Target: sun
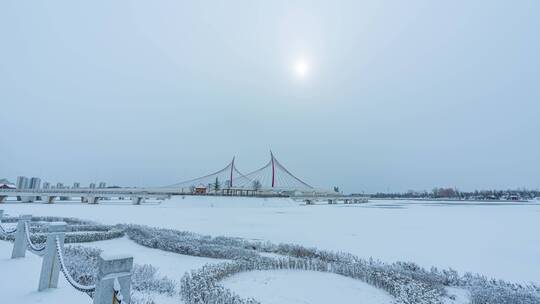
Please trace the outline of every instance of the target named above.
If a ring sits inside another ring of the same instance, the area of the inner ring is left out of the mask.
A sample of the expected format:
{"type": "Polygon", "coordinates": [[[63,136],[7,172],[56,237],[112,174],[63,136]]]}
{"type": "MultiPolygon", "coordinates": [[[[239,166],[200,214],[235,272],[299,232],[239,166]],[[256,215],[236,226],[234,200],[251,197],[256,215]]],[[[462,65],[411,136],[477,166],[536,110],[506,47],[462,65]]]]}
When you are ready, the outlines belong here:
{"type": "Polygon", "coordinates": [[[294,67],[294,71],[297,77],[301,78],[305,78],[309,72],[309,66],[308,62],[304,59],[299,59],[295,62],[294,67]]]}

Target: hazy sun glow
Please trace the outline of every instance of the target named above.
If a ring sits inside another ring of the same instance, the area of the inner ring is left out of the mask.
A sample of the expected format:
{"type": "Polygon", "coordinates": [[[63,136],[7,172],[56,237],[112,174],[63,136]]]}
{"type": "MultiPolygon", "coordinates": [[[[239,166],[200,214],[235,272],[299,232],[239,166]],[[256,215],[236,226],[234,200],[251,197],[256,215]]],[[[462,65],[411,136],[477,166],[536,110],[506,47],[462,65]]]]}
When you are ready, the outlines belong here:
{"type": "Polygon", "coordinates": [[[294,70],[297,76],[301,78],[304,78],[307,74],[309,71],[309,66],[305,59],[298,59],[294,66],[294,70]]]}

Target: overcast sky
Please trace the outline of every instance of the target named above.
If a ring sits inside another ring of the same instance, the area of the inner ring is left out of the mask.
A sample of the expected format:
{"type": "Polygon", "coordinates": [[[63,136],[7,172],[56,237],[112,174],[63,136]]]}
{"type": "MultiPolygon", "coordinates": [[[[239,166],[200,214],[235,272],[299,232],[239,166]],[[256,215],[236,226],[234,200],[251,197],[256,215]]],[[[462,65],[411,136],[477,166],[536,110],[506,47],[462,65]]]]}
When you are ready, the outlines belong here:
{"type": "Polygon", "coordinates": [[[14,181],[17,175],[36,175],[53,182],[100,181],[123,185],[166,185],[221,169],[236,154],[238,168],[246,173],[268,162],[270,148],[287,168],[313,185],[324,187],[338,185],[347,192],[402,191],[448,185],[462,189],[524,187],[540,188],[540,1],[427,1],[136,1],[4,1],[0,2],[0,176],[14,181]]]}

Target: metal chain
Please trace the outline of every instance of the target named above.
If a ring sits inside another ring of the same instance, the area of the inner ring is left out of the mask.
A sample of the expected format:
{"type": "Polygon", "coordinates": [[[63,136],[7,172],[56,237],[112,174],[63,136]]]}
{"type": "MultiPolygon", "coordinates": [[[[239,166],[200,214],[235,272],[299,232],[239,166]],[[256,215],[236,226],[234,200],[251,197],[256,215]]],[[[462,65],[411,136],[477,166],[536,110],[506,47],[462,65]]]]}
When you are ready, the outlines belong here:
{"type": "Polygon", "coordinates": [[[17,231],[17,227],[16,227],[11,230],[6,230],[0,223],[0,231],[1,229],[3,233],[6,234],[11,234],[16,232],[17,231]]]}
{"type": "Polygon", "coordinates": [[[45,248],[45,244],[42,244],[41,248],[32,243],[29,230],[30,230],[27,222],[25,222],[24,225],[25,232],[27,243],[29,247],[31,250],[32,251],[38,252],[38,253],[44,250],[45,248]]]}
{"type": "Polygon", "coordinates": [[[121,292],[121,287],[119,282],[117,278],[115,278],[113,286],[114,294],[114,299],[115,299],[117,304],[121,304],[123,300],[123,296],[121,292]]]}
{"type": "Polygon", "coordinates": [[[80,284],[73,279],[69,273],[65,265],[63,255],[60,244],[60,239],[59,241],[58,235],[55,240],[56,249],[57,255],[61,270],[64,275],[64,276],[69,283],[77,290],[81,292],[90,293],[95,291],[96,287],[97,286],[93,285],[85,286],[80,284]]]}

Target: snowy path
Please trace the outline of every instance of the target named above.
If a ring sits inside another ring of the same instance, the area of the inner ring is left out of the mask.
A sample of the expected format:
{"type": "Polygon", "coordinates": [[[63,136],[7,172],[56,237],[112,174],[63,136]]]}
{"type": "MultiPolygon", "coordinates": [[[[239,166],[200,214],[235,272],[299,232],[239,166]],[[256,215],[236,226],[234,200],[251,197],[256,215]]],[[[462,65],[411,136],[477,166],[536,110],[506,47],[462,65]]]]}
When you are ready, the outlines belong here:
{"type": "Polygon", "coordinates": [[[77,291],[60,275],[59,281],[59,285],[57,289],[51,289],[41,292],[37,291],[38,284],[41,267],[41,258],[27,251],[26,258],[10,259],[13,244],[5,241],[0,241],[0,290],[1,292],[0,303],[75,303],[79,304],[92,303],[91,298],[87,295],[77,291]]]}

